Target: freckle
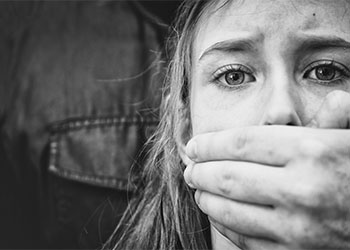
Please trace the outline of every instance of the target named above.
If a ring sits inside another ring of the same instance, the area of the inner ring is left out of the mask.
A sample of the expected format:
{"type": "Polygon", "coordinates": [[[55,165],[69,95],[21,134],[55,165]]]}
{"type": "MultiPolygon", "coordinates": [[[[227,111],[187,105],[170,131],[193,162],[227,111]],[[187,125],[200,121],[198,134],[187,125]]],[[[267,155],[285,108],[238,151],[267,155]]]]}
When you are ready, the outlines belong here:
{"type": "Polygon", "coordinates": [[[314,18],[316,15],[314,12],[313,14],[314,18]]]}

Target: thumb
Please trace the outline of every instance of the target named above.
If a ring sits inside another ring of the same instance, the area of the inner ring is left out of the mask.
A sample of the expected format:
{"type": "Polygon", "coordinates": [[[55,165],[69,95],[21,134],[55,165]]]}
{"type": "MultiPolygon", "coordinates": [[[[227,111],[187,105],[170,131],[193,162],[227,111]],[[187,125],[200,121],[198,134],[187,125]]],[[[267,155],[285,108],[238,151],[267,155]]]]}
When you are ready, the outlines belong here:
{"type": "Polygon", "coordinates": [[[344,91],[336,90],[328,94],[325,99],[315,116],[306,127],[321,128],[346,129],[350,128],[350,94],[344,91]]]}

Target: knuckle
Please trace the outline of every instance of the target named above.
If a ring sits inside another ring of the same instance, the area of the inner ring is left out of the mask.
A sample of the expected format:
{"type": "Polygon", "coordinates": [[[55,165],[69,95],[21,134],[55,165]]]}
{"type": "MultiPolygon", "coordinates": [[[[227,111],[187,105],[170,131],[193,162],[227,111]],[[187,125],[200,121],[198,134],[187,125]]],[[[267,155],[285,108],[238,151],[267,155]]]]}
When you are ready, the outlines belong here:
{"type": "Polygon", "coordinates": [[[221,176],[220,180],[219,178],[219,187],[218,185],[219,191],[223,196],[230,197],[234,188],[235,178],[229,173],[223,173],[221,176]]]}
{"type": "Polygon", "coordinates": [[[234,153],[238,158],[243,159],[246,153],[247,146],[250,141],[250,137],[248,132],[245,130],[241,130],[241,132],[233,138],[232,142],[232,147],[231,152],[235,152],[234,153]]]}
{"type": "Polygon", "coordinates": [[[339,103],[339,99],[343,99],[344,98],[346,99],[350,97],[350,94],[347,92],[340,90],[335,90],[331,92],[326,96],[326,101],[333,101],[333,99],[335,103],[339,103]]]}
{"type": "Polygon", "coordinates": [[[320,189],[314,185],[308,184],[310,185],[304,185],[304,186],[301,191],[302,193],[301,198],[302,196],[302,201],[304,206],[310,208],[317,208],[320,204],[322,200],[321,197],[322,197],[322,193],[320,189]]]}
{"type": "Polygon", "coordinates": [[[299,146],[298,152],[298,156],[293,160],[293,162],[300,165],[304,170],[308,169],[309,171],[313,171],[318,169],[316,173],[319,173],[320,168],[325,170],[331,166],[336,164],[339,160],[339,153],[336,148],[335,142],[325,143],[319,140],[312,139],[308,139],[301,142],[299,146]]]}
{"type": "Polygon", "coordinates": [[[326,236],[322,234],[323,229],[322,228],[318,223],[311,219],[307,218],[302,218],[300,219],[299,220],[299,224],[294,231],[294,237],[295,235],[294,241],[298,243],[296,245],[300,248],[308,248],[306,249],[315,248],[319,248],[324,240],[324,236],[326,236]]]}
{"type": "Polygon", "coordinates": [[[221,221],[225,223],[230,224],[232,220],[234,217],[234,215],[233,215],[231,210],[227,207],[224,207],[221,212],[221,221]]]}
{"type": "Polygon", "coordinates": [[[296,214],[289,216],[289,223],[285,226],[284,235],[282,241],[294,249],[299,249],[307,247],[308,249],[313,246],[315,246],[314,243],[320,241],[320,228],[314,220],[309,218],[309,217],[294,213],[296,214]]]}
{"type": "Polygon", "coordinates": [[[306,139],[302,141],[301,142],[299,146],[299,154],[302,158],[311,159],[320,158],[325,155],[326,155],[330,152],[329,147],[319,141],[312,139],[306,139]]]}
{"type": "Polygon", "coordinates": [[[290,199],[293,206],[300,208],[307,211],[318,208],[323,201],[323,197],[324,195],[321,188],[319,186],[312,183],[309,183],[305,184],[301,184],[294,188],[292,192],[291,191],[290,199]]]}
{"type": "Polygon", "coordinates": [[[312,233],[308,224],[308,223],[305,218],[296,218],[298,219],[294,219],[293,224],[293,226],[292,226],[289,234],[288,241],[294,245],[301,246],[305,244],[305,242],[307,242],[310,237],[310,236],[312,233]]]}
{"type": "Polygon", "coordinates": [[[335,110],[342,107],[346,106],[350,104],[350,94],[344,91],[339,90],[335,90],[331,92],[326,96],[326,98],[325,103],[328,108],[332,110],[335,110]]]}

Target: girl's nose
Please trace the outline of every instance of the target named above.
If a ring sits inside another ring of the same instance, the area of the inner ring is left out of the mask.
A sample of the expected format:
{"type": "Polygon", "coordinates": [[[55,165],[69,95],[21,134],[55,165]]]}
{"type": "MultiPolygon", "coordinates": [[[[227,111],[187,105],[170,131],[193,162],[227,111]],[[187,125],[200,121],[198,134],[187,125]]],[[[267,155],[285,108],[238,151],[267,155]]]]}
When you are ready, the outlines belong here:
{"type": "Polygon", "coordinates": [[[264,114],[262,118],[261,125],[284,125],[301,126],[302,122],[299,114],[300,110],[299,109],[302,105],[298,96],[296,89],[295,83],[279,82],[273,84],[269,94],[266,99],[266,104],[264,114]]]}

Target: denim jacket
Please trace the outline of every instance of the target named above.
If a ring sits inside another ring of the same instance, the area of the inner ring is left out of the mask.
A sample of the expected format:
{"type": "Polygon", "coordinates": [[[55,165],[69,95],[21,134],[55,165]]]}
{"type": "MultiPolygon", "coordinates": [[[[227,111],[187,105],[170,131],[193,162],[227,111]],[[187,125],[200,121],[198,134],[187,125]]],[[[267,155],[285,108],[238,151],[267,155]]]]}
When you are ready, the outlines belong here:
{"type": "Polygon", "coordinates": [[[0,146],[2,217],[0,247],[27,248],[98,248],[110,235],[125,209],[128,201],[133,194],[133,187],[127,185],[131,166],[142,167],[142,147],[157,125],[164,66],[161,53],[165,27],[155,16],[149,17],[147,8],[132,1],[100,1],[63,1],[1,2],[0,39],[2,81],[0,85],[0,146]]]}

